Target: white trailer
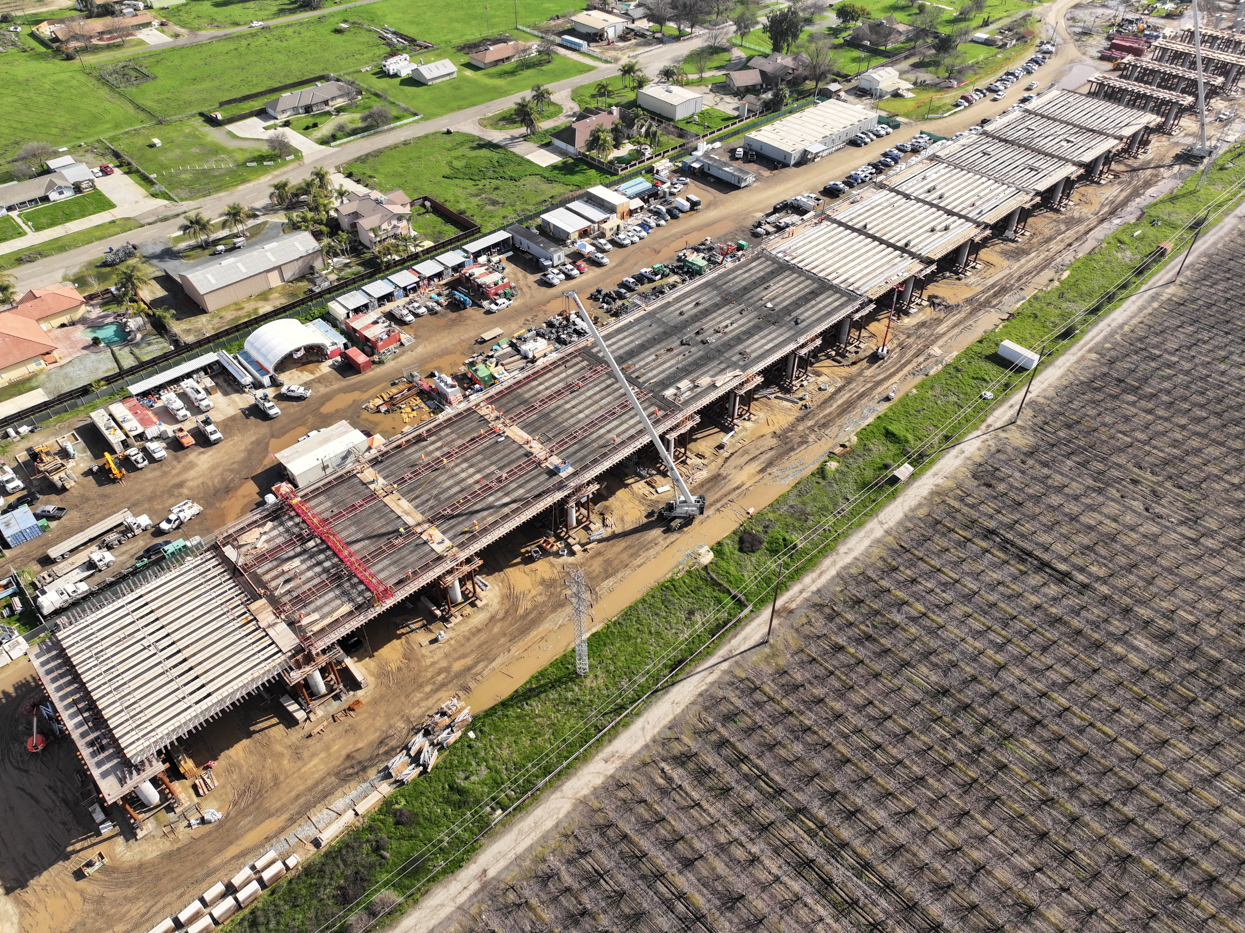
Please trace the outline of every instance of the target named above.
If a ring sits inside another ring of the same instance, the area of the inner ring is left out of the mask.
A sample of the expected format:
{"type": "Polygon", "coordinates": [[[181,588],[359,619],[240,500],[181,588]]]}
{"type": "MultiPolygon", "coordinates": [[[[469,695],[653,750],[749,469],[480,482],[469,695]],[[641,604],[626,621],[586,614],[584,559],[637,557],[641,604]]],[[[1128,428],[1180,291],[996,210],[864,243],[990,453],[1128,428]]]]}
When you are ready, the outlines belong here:
{"type": "Polygon", "coordinates": [[[106,444],[115,454],[124,455],[126,448],[124,434],[106,411],[101,409],[91,412],[90,417],[102,436],[106,444]]]}
{"type": "Polygon", "coordinates": [[[129,509],[125,509],[108,517],[49,549],[47,553],[48,558],[54,562],[61,562],[72,552],[90,543],[115,529],[122,528],[126,537],[131,537],[139,532],[145,523],[146,529],[151,527],[150,519],[145,516],[135,517],[129,509]]]}

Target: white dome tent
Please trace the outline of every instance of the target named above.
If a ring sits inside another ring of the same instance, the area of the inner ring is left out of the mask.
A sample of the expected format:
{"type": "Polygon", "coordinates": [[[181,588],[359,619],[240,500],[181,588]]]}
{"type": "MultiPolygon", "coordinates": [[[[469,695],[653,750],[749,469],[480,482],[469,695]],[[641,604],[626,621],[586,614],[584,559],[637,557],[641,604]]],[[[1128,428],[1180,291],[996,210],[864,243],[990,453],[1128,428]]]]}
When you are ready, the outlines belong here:
{"type": "Polygon", "coordinates": [[[327,338],[314,328],[293,319],[279,319],[263,325],[257,329],[246,339],[244,347],[246,353],[271,373],[277,373],[279,364],[291,357],[296,365],[313,360],[327,359],[331,344],[327,338]],[[313,351],[309,357],[307,351],[313,351]]]}

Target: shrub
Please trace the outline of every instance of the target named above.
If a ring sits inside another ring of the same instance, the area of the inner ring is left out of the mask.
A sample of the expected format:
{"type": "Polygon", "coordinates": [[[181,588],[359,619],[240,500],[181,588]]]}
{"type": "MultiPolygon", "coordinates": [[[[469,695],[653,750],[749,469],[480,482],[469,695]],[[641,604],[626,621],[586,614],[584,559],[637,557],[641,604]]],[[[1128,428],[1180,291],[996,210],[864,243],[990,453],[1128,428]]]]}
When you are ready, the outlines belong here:
{"type": "Polygon", "coordinates": [[[399,807],[392,812],[392,818],[395,824],[401,826],[406,826],[412,824],[415,818],[413,812],[407,808],[399,807]]]}
{"type": "Polygon", "coordinates": [[[745,529],[740,533],[739,538],[738,550],[742,553],[753,553],[759,551],[765,544],[765,538],[753,529],[745,529]]]}

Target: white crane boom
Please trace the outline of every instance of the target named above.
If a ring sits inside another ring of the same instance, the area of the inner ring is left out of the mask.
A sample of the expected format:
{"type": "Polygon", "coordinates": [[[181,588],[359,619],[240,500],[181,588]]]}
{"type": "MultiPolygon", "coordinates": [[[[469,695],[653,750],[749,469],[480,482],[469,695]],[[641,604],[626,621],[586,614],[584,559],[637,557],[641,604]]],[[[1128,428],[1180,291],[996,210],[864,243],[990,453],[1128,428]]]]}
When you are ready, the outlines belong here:
{"type": "Polygon", "coordinates": [[[597,347],[645,428],[664,463],[676,487],[676,498],[663,508],[663,514],[671,518],[686,518],[703,515],[705,504],[704,496],[693,496],[688,489],[664,443],[656,431],[622,371],[613,357],[587,311],[582,304],[575,290],[563,293],[572,299],[597,347]]]}

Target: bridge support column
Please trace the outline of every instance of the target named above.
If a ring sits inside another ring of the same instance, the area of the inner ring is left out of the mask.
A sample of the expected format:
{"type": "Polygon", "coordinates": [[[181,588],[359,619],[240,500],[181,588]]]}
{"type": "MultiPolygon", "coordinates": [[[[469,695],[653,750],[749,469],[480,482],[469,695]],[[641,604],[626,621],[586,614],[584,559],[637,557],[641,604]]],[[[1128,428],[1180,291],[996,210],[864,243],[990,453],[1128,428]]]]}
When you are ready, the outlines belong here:
{"type": "Polygon", "coordinates": [[[847,345],[850,335],[852,321],[850,317],[845,317],[839,324],[836,336],[836,341],[838,345],[843,346],[847,345]]]}
{"type": "MultiPolygon", "coordinates": [[[[1005,223],[1005,227],[1002,238],[1008,240],[1014,239],[1022,208],[1017,207],[1007,217],[1005,223]]],[[[1057,192],[1053,200],[1053,204],[1057,204],[1058,200],[1058,192],[1062,190],[1062,180],[1057,187],[1057,192]]]]}
{"type": "Polygon", "coordinates": [[[967,269],[973,240],[966,240],[958,249],[955,261],[955,267],[957,271],[963,271],[967,269]]]}
{"type": "Polygon", "coordinates": [[[320,696],[327,692],[327,689],[322,675],[318,669],[311,672],[306,679],[309,692],[314,697],[320,696]]]}
{"type": "Polygon", "coordinates": [[[1163,125],[1163,132],[1167,133],[1171,133],[1178,120],[1180,107],[1179,102],[1173,102],[1169,109],[1163,125]]]}
{"type": "MultiPolygon", "coordinates": [[[[1060,203],[1064,189],[1067,183],[1067,179],[1062,179],[1052,187],[1049,206],[1057,209],[1060,203]]],[[[1009,223],[1012,223],[1011,218],[1009,215],[1009,223]]]]}
{"type": "Polygon", "coordinates": [[[903,290],[900,302],[902,309],[907,309],[911,304],[916,281],[916,276],[910,276],[904,284],[903,290]]]}
{"type": "Polygon", "coordinates": [[[462,591],[460,579],[456,578],[447,586],[447,600],[451,605],[456,604],[462,601],[462,591]]]}

